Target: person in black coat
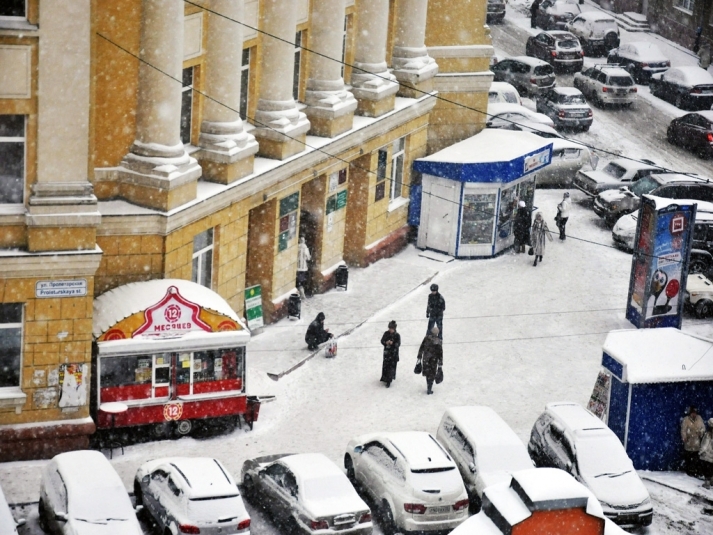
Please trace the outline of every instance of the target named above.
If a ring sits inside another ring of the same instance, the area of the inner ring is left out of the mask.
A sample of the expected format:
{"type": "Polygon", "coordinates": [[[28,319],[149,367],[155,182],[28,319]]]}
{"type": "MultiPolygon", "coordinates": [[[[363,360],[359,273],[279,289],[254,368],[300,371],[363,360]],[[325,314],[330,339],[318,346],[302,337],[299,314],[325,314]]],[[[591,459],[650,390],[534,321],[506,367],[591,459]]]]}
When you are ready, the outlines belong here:
{"type": "Polygon", "coordinates": [[[438,291],[438,285],[433,283],[430,287],[431,292],[428,297],[428,301],[426,314],[429,319],[427,330],[427,334],[430,333],[434,325],[437,325],[439,330],[439,338],[442,339],[443,325],[443,316],[446,306],[444,298],[438,291]]]}
{"type": "Polygon", "coordinates": [[[531,28],[536,28],[536,18],[538,14],[540,5],[541,4],[541,0],[534,0],[530,7],[531,15],[531,28]]]}
{"type": "Polygon", "coordinates": [[[526,248],[530,241],[530,228],[532,224],[531,213],[524,201],[520,201],[515,217],[513,230],[514,236],[514,243],[517,253],[524,253],[526,248]]]}
{"type": "Polygon", "coordinates": [[[305,341],[308,345],[308,349],[313,350],[317,349],[318,345],[325,342],[334,336],[324,328],[324,324],[325,316],[323,312],[319,312],[315,320],[311,322],[305,336],[305,341]]]}
{"type": "Polygon", "coordinates": [[[443,366],[443,350],[442,341],[438,336],[439,332],[438,328],[434,326],[432,330],[427,335],[422,342],[418,352],[417,359],[422,363],[422,375],[426,377],[427,385],[427,395],[433,394],[433,386],[438,370],[443,366]]]}
{"type": "Polygon", "coordinates": [[[388,330],[383,335],[381,339],[381,343],[384,347],[383,354],[382,374],[380,381],[386,383],[386,388],[390,387],[391,382],[395,380],[397,364],[399,360],[399,347],[401,342],[400,335],[396,332],[397,324],[393,320],[388,323],[388,330]]]}

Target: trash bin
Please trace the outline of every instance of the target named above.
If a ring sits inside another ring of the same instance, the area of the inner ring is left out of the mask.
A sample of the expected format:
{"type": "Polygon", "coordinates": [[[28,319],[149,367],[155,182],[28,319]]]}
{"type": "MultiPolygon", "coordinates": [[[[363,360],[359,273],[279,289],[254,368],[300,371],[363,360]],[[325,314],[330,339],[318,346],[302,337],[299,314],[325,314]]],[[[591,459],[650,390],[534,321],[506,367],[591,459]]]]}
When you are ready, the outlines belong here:
{"type": "Polygon", "coordinates": [[[345,265],[341,265],[336,269],[335,278],[336,282],[335,286],[344,288],[346,291],[348,284],[348,267],[345,265]]]}
{"type": "Polygon", "coordinates": [[[301,299],[298,293],[292,293],[289,297],[287,306],[288,310],[288,317],[292,317],[301,318],[301,299]]]}
{"type": "Polygon", "coordinates": [[[255,396],[247,396],[247,404],[246,411],[244,415],[244,419],[252,431],[254,423],[258,419],[261,402],[259,397],[255,396]]]}

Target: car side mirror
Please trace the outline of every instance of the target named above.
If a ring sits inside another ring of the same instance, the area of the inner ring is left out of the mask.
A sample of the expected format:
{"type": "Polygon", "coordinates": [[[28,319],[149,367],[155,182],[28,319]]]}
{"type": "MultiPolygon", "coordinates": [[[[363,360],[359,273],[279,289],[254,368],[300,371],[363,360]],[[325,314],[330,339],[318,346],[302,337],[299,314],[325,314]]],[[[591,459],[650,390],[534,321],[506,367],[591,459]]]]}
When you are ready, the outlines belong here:
{"type": "Polygon", "coordinates": [[[15,523],[16,523],[16,527],[20,527],[25,525],[26,523],[26,519],[24,518],[20,518],[22,519],[18,519],[15,523]]]}
{"type": "Polygon", "coordinates": [[[476,468],[474,464],[474,463],[471,462],[468,466],[469,469],[471,473],[475,473],[476,472],[476,468]]]}
{"type": "Polygon", "coordinates": [[[150,482],[150,476],[148,475],[144,475],[141,480],[144,485],[148,486],[150,482]]]}
{"type": "Polygon", "coordinates": [[[66,522],[68,518],[66,512],[58,512],[56,513],[55,514],[55,520],[59,521],[66,522]]]}
{"type": "Polygon", "coordinates": [[[359,454],[363,453],[364,449],[362,445],[357,445],[359,446],[355,446],[353,452],[359,454]]]}

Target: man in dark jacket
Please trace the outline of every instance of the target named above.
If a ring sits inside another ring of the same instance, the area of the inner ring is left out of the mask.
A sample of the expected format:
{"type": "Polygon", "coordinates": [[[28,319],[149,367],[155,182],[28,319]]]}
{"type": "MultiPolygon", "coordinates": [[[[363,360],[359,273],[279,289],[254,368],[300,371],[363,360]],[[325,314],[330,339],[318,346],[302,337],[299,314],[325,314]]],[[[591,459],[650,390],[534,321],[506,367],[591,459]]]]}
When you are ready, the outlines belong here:
{"type": "Polygon", "coordinates": [[[443,316],[446,306],[444,298],[438,291],[438,285],[433,283],[430,287],[431,292],[428,297],[428,301],[426,314],[429,319],[427,330],[427,334],[430,333],[434,325],[437,325],[439,333],[439,338],[442,339],[443,325],[443,316]]]}
{"type": "Polygon", "coordinates": [[[443,351],[442,342],[439,336],[439,328],[434,326],[424,339],[418,351],[418,360],[420,360],[422,365],[422,375],[426,377],[427,383],[427,395],[433,394],[432,388],[438,369],[442,367],[443,361],[443,351]]]}
{"type": "Polygon", "coordinates": [[[515,218],[513,230],[514,236],[514,244],[517,253],[524,253],[526,248],[530,241],[530,228],[532,224],[531,213],[524,201],[519,201],[519,203],[515,218]]]}
{"type": "Polygon", "coordinates": [[[399,359],[399,349],[401,341],[399,333],[395,331],[397,327],[396,321],[391,320],[388,325],[388,330],[382,335],[381,343],[384,347],[383,352],[383,359],[381,381],[385,383],[388,389],[390,386],[391,382],[395,380],[396,370],[399,359]]]}
{"type": "Polygon", "coordinates": [[[308,345],[308,349],[313,350],[317,349],[318,345],[325,342],[334,336],[324,328],[324,324],[325,316],[323,312],[319,312],[315,320],[311,322],[305,336],[305,341],[308,345]]]}
{"type": "Polygon", "coordinates": [[[541,2],[541,0],[534,0],[530,7],[531,15],[531,28],[536,28],[536,20],[541,2]]]}

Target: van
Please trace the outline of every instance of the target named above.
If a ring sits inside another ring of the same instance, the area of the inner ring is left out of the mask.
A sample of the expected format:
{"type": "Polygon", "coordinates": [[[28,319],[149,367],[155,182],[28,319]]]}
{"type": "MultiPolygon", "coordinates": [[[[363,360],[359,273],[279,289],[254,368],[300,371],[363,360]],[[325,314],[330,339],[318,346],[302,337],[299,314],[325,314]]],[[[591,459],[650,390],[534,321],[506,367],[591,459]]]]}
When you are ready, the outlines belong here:
{"type": "Polygon", "coordinates": [[[437,439],[449,453],[455,462],[461,474],[468,493],[471,511],[475,513],[479,510],[484,489],[492,484],[510,480],[510,472],[533,468],[533,464],[523,443],[501,417],[491,408],[484,406],[464,406],[446,409],[437,431],[437,439]]]}

